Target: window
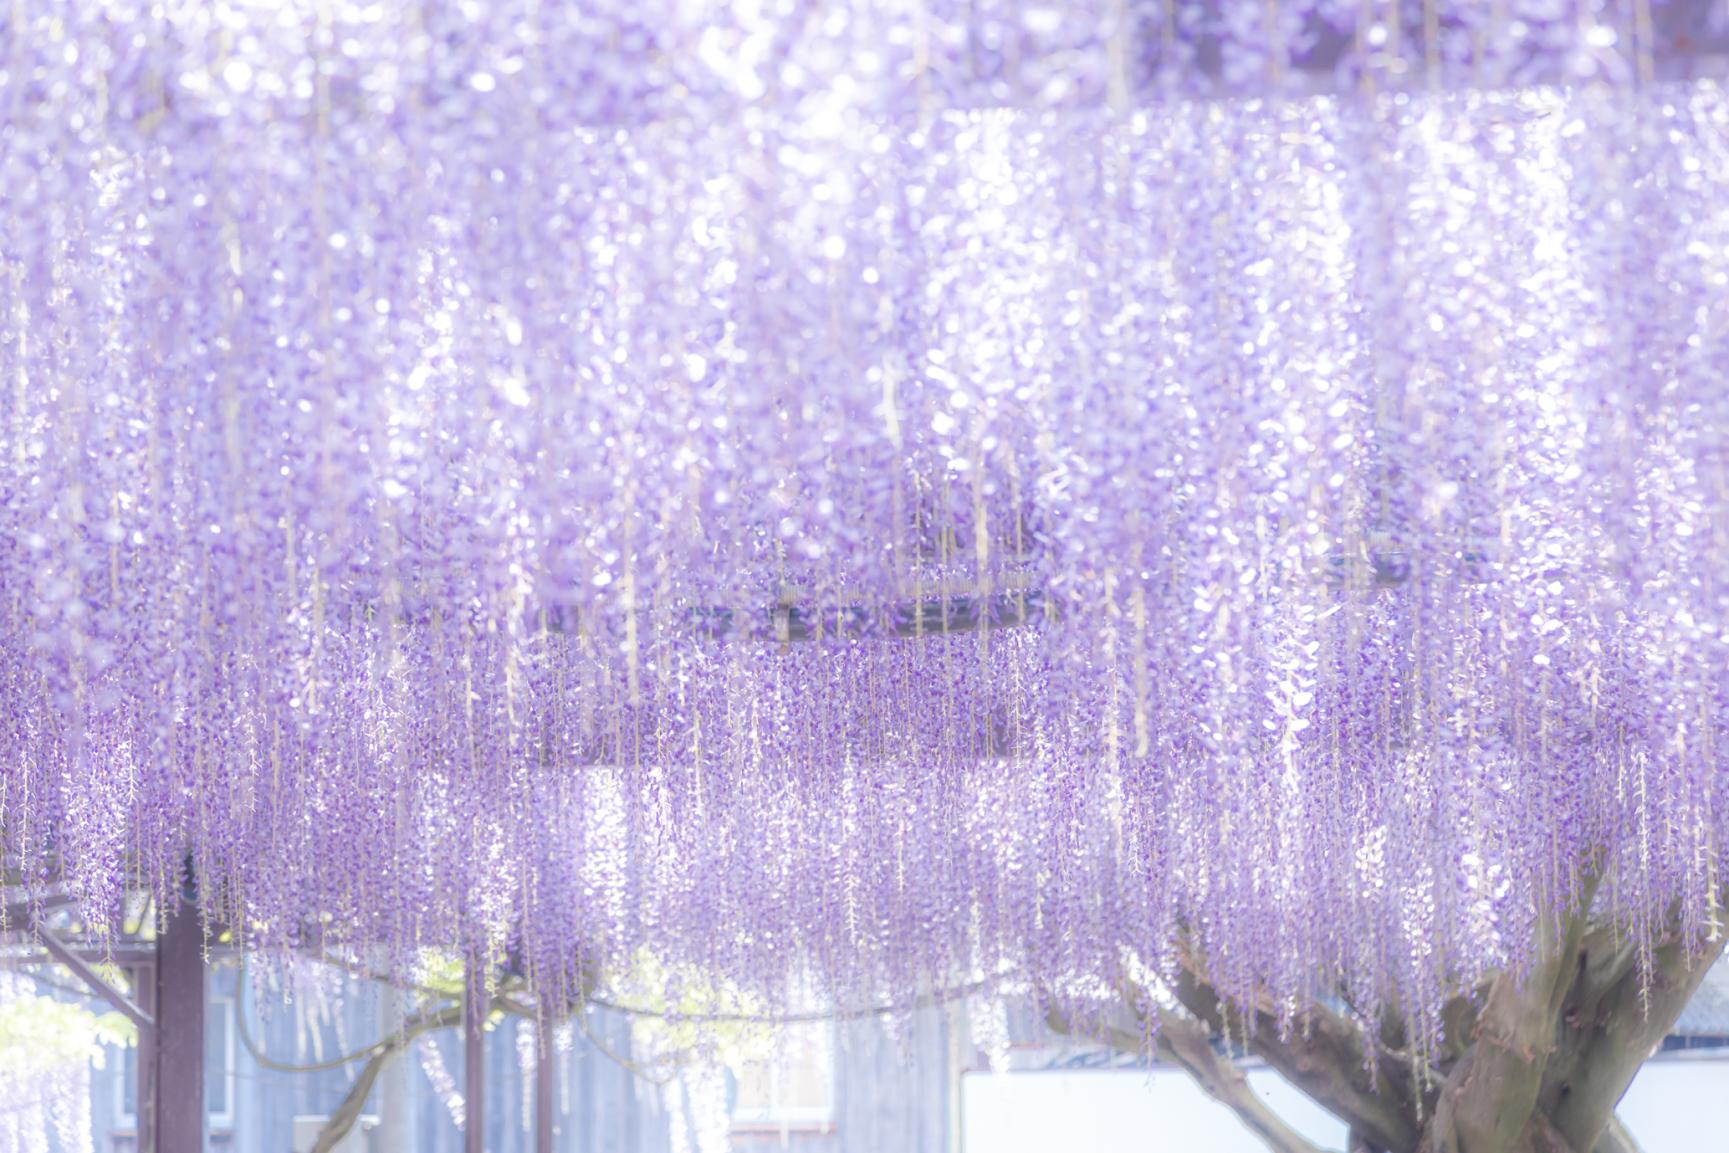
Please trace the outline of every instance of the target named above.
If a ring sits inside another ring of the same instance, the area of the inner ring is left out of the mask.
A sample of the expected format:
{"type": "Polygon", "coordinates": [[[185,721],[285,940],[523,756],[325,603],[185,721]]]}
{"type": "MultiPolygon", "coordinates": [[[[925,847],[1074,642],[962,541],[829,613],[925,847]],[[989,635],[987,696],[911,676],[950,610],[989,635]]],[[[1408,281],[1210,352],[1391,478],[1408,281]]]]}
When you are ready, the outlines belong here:
{"type": "Polygon", "coordinates": [[[205,1012],[205,1088],[206,1110],[211,1128],[232,1128],[234,1120],[233,1110],[236,1028],[235,1018],[236,1002],[232,996],[214,996],[207,1001],[205,1012]]]}
{"type": "Polygon", "coordinates": [[[834,1122],[834,1031],[831,1022],[814,1022],[788,1026],[780,1032],[774,1052],[763,1059],[742,1062],[732,1070],[737,1085],[732,1118],[734,1129],[780,1128],[829,1128],[834,1122]]]}

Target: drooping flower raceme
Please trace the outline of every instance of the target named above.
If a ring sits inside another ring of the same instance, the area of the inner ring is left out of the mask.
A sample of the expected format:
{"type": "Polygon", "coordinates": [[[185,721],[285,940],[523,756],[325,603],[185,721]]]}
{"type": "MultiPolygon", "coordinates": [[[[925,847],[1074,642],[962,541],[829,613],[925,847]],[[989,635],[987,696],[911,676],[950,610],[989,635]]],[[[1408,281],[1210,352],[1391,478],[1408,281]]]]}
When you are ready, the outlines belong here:
{"type": "Polygon", "coordinates": [[[1339,982],[1431,1010],[1455,981],[1513,961],[1586,864],[1615,868],[1614,906],[1637,933],[1677,900],[1691,931],[1710,922],[1729,816],[1729,96],[1713,81],[1673,79],[1674,6],[1612,5],[1557,23],[1512,2],[1504,37],[1474,26],[1476,5],[1306,4],[1040,7],[893,3],[710,6],[668,1],[578,5],[78,5],[6,26],[0,144],[0,830],[24,880],[60,876],[99,920],[136,884],[168,891],[190,855],[204,908],[265,949],[322,939],[487,949],[554,983],[643,952],[767,988],[812,969],[844,1000],[886,1000],[909,983],[1012,970],[1054,984],[1111,973],[1128,950],[1158,967],[1179,932],[1206,948],[1222,988],[1294,1002],[1339,982]]]}

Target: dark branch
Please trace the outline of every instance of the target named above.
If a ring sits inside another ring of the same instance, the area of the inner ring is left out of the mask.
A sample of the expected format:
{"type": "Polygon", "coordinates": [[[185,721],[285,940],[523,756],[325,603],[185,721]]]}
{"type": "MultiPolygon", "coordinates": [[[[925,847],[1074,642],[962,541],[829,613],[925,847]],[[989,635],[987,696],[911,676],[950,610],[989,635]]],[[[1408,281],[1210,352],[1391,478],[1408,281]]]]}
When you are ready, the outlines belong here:
{"type": "Polygon", "coordinates": [[[1343,1120],[1376,1148],[1399,1153],[1414,1151],[1419,1135],[1404,1105],[1389,1093],[1399,1079],[1388,1075],[1373,1086],[1369,1080],[1369,1061],[1356,1025],[1321,1005],[1310,1007],[1301,1028],[1283,1031],[1276,1016],[1259,1009],[1240,1012],[1234,1007],[1230,1009],[1232,1029],[1227,1029],[1227,1008],[1215,989],[1205,980],[1192,956],[1181,950],[1182,964],[1173,993],[1187,1010],[1216,1033],[1236,1032],[1244,1037],[1249,1048],[1311,1098],[1343,1120]]]}
{"type": "MultiPolygon", "coordinates": [[[[1173,1012],[1160,1012],[1155,1041],[1158,1060],[1183,1069],[1209,1096],[1231,1110],[1247,1128],[1258,1136],[1275,1153],[1324,1153],[1271,1110],[1249,1085],[1245,1076],[1233,1061],[1213,1048],[1207,1026],[1173,1012]]],[[[1139,1055],[1145,1053],[1145,1039],[1141,1034],[1120,1028],[1103,1028],[1095,1038],[1121,1052],[1139,1055]]],[[[1077,1035],[1071,1023],[1055,1009],[1048,1009],[1046,1020],[1053,1032],[1077,1035]]],[[[1125,1000],[1136,1001],[1132,994],[1125,992],[1125,1000]]]]}
{"type": "Polygon", "coordinates": [[[1654,952],[1648,988],[1637,966],[1633,966],[1595,1000],[1589,1015],[1567,1024],[1572,1035],[1567,1057],[1544,1082],[1538,1105],[1573,1149],[1593,1149],[1611,1125],[1613,1111],[1640,1068],[1662,1042],[1715,961],[1722,955],[1727,938],[1720,932],[1717,940],[1700,949],[1678,932],[1654,952]]]}
{"type": "Polygon", "coordinates": [[[1609,1123],[1593,1148],[1592,1153],[1643,1153],[1637,1142],[1617,1116],[1612,1116],[1609,1123]]]}
{"type": "MultiPolygon", "coordinates": [[[[1588,925],[1589,911],[1602,872],[1589,868],[1582,877],[1571,910],[1563,911],[1558,922],[1540,913],[1535,933],[1532,963],[1523,974],[1508,969],[1495,978],[1475,1026],[1472,1047],[1450,1071],[1436,1103],[1429,1144],[1438,1152],[1455,1150],[1492,1151],[1509,1149],[1532,1124],[1544,1075],[1553,1049],[1558,1018],[1578,973],[1578,961],[1588,925]]],[[[1573,1148],[1590,1148],[1589,1142],[1573,1148]]]]}
{"type": "Polygon", "coordinates": [[[1319,1147],[1308,1141],[1288,1125],[1262,1101],[1235,1063],[1214,1050],[1206,1027],[1175,1013],[1161,1013],[1157,1036],[1159,1057],[1185,1069],[1207,1094],[1231,1109],[1243,1123],[1277,1153],[1322,1153],[1319,1147]]]}
{"type": "Polygon", "coordinates": [[[351,1085],[342,1102],[325,1121],[309,1153],[330,1153],[339,1145],[359,1119],[372,1088],[387,1063],[398,1055],[413,1039],[426,1032],[458,1024],[462,1016],[462,1005],[452,1005],[436,1013],[420,1017],[406,1024],[402,1030],[384,1038],[371,1049],[371,1055],[351,1085]]]}

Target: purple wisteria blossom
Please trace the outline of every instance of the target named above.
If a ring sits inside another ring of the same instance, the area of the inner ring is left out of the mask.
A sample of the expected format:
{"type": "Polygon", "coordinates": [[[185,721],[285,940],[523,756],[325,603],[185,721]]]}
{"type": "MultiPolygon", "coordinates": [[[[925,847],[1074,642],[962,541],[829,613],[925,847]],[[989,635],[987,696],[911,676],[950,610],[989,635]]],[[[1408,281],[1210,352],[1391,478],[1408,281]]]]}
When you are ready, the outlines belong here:
{"type": "Polygon", "coordinates": [[[1522,956],[1584,867],[1614,866],[1608,902],[1636,940],[1677,902],[1688,933],[1712,924],[1729,822],[1729,94],[1710,77],[1722,6],[1663,3],[766,3],[90,3],[0,15],[0,838],[19,879],[63,878],[99,922],[137,885],[166,891],[190,853],[204,909],[264,950],[323,939],[508,953],[548,985],[645,951],[769,991],[810,970],[844,1003],[887,1003],[908,986],[1007,973],[1069,989],[1135,958],[1166,972],[1178,930],[1206,944],[1222,991],[1291,1005],[1343,987],[1436,1020],[1447,989],[1522,956]]]}

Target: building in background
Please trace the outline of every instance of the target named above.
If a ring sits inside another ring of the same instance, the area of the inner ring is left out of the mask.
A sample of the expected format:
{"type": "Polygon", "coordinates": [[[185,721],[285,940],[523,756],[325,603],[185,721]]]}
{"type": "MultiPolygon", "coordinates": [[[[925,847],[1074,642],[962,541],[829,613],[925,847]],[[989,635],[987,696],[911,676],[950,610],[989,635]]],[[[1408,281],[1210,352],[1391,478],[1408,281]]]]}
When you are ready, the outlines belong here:
{"type": "MultiPolygon", "coordinates": [[[[798,1024],[779,1031],[776,1054],[729,1069],[692,1063],[669,1068],[644,1064],[629,1017],[599,1008],[561,1035],[556,1073],[558,1148],[562,1153],[722,1153],[787,1149],[803,1153],[1022,1153],[1085,1146],[1091,1153],[1261,1150],[1256,1139],[1177,1071],[1150,1070],[1133,1058],[1047,1035],[1034,1013],[1002,1013],[953,1003],[900,1016],[798,1024]]],[[[361,1060],[340,1061],[395,1029],[394,1000],[368,981],[346,976],[302,989],[266,990],[261,1013],[257,991],[233,964],[210,968],[206,1042],[210,1153],[305,1153],[359,1071],[361,1060]]],[[[1689,1150],[1700,1100],[1729,1095],[1729,964],[1710,975],[1660,1054],[1641,1072],[1621,1111],[1648,1153],[1689,1150]]],[[[388,1067],[371,1094],[363,1121],[338,1148],[339,1153],[461,1153],[461,1046],[454,1029],[420,1037],[388,1067]]],[[[533,1038],[529,1022],[506,1016],[488,1036],[486,1125],[488,1153],[531,1153],[533,1038]]],[[[95,1153],[133,1153],[136,1051],[114,1050],[91,1087],[95,1153]]],[[[1343,1129],[1268,1070],[1251,1071],[1251,1079],[1292,1122],[1324,1146],[1342,1147],[1343,1129]]]]}

